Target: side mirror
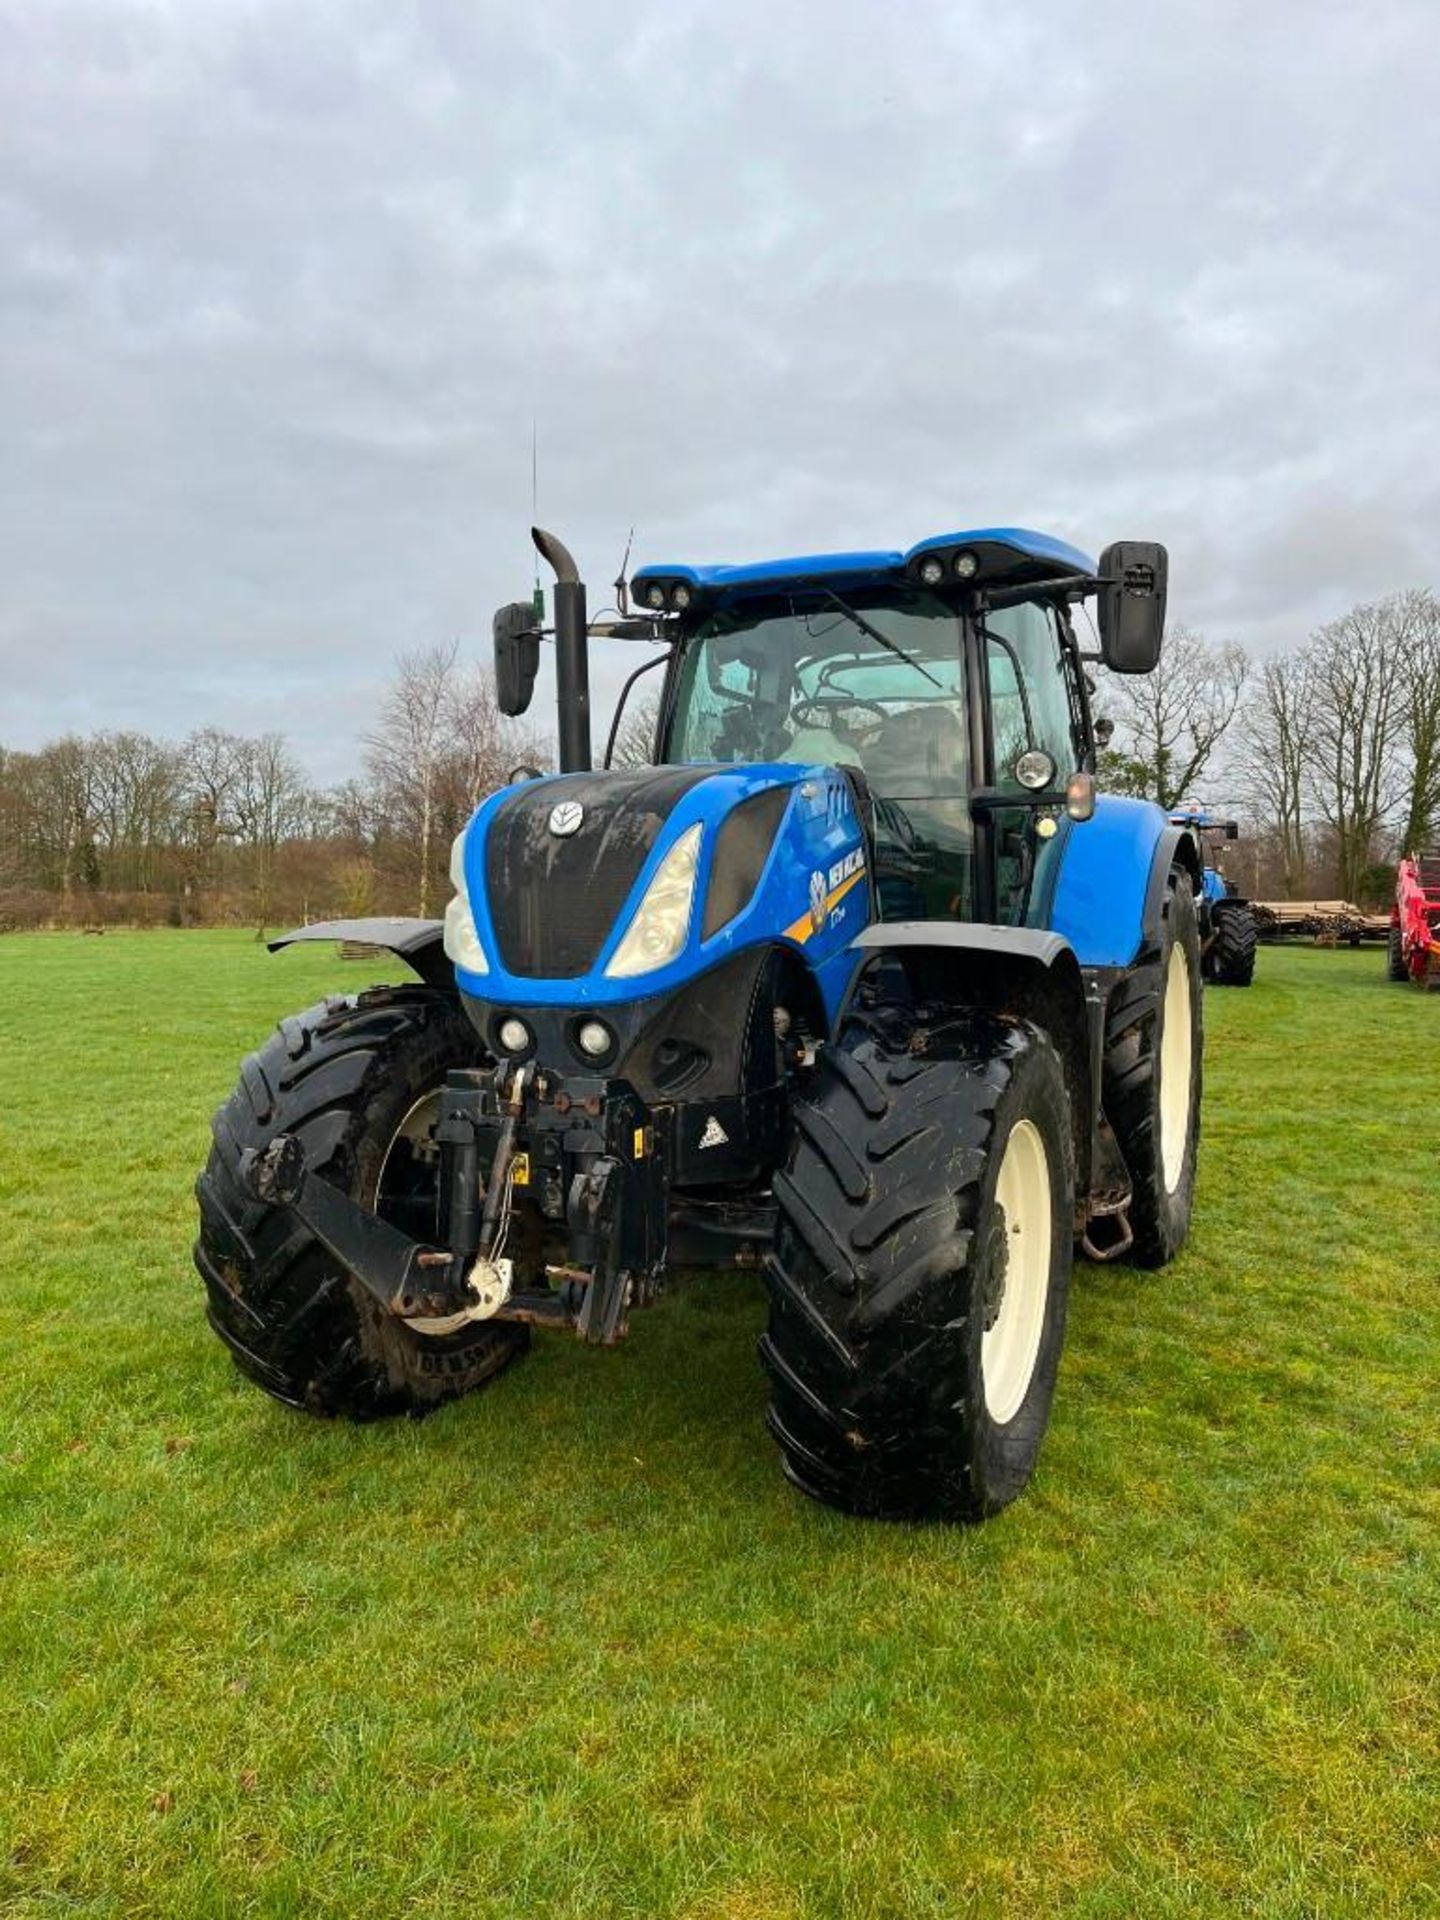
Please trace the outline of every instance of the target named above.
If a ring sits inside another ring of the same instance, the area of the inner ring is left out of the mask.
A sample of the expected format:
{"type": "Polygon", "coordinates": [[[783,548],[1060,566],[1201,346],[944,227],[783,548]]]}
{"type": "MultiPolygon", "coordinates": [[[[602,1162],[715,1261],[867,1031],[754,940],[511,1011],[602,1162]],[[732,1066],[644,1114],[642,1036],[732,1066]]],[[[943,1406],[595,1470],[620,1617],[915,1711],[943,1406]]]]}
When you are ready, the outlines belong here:
{"type": "Polygon", "coordinates": [[[1104,584],[1099,595],[1099,622],[1102,660],[1109,670],[1123,674],[1151,673],[1159,662],[1164,628],[1169,559],[1165,547],[1157,543],[1125,541],[1112,544],[1102,553],[1099,571],[1104,584]]]}
{"type": "Polygon", "coordinates": [[[539,661],[540,635],[535,608],[530,602],[510,603],[498,609],[493,618],[494,665],[497,706],[506,717],[518,717],[526,712],[531,702],[539,661]]]}

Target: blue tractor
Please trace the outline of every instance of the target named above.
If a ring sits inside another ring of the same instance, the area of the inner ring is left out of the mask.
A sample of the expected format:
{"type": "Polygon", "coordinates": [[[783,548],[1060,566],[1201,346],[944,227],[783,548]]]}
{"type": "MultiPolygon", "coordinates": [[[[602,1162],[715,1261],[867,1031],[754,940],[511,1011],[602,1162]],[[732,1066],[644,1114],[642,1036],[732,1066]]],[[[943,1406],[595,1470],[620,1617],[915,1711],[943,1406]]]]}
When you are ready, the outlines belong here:
{"type": "MultiPolygon", "coordinates": [[[[216,1118],[196,1253],[214,1327],[245,1372],[276,1397],[320,1414],[420,1413],[492,1380],[544,1326],[609,1345],[675,1269],[737,1264],[764,1271],[769,1420],[788,1477],[809,1495],[859,1514],[980,1518],[1013,1500],[1033,1472],[1055,1387],[1074,1252],[1158,1268],[1177,1252],[1190,1226],[1201,1104],[1201,859],[1195,833],[1146,802],[1096,795],[1089,659],[1126,674],[1153,670],[1162,640],[1168,558],[1158,544],[1116,543],[1099,560],[1027,529],[986,527],[882,551],[640,570],[609,627],[589,627],[584,586],[564,545],[537,529],[535,542],[552,567],[561,773],[518,776],[483,802],[455,844],[445,921],[329,922],[288,938],[369,940],[406,958],[419,983],[331,999],[280,1023],[216,1118]],[[660,643],[664,677],[653,766],[596,772],[589,753],[588,633],[660,643]],[[1071,616],[1097,600],[1100,653],[1083,651],[1071,616]]],[[[496,685],[504,712],[527,709],[545,633],[528,601],[495,615],[496,685]]]]}
{"type": "MultiPolygon", "coordinates": [[[[1209,985],[1247,987],[1253,983],[1259,934],[1252,905],[1217,865],[1208,863],[1204,866],[1198,903],[1201,935],[1203,976],[1209,985]]],[[[1225,819],[1196,803],[1176,810],[1169,815],[1173,823],[1190,828],[1205,849],[1218,841],[1233,842],[1239,839],[1239,824],[1233,819],[1225,819]]]]}

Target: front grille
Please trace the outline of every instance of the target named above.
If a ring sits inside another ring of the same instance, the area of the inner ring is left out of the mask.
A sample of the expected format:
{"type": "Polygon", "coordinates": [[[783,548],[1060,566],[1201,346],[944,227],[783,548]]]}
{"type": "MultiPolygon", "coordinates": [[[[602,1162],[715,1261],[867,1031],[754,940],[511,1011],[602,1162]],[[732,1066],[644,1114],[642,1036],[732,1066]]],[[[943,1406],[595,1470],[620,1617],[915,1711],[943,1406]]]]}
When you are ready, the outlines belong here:
{"type": "Polygon", "coordinates": [[[711,767],[675,767],[623,772],[578,774],[520,786],[498,809],[488,830],[486,852],[487,896],[502,961],[509,973],[532,978],[575,978],[591,969],[667,819],[683,795],[716,770],[711,767]],[[566,838],[550,833],[552,810],[562,801],[579,802],[585,813],[579,830],[566,838]]]}

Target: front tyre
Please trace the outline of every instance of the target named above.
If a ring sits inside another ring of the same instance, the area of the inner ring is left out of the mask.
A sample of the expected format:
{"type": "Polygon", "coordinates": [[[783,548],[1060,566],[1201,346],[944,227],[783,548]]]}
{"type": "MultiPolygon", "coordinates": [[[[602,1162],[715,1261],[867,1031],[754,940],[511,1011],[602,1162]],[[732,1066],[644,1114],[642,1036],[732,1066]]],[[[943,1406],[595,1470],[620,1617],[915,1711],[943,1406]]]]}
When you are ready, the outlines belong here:
{"type": "Polygon", "coordinates": [[[1410,973],[1404,956],[1401,930],[1397,927],[1390,927],[1387,939],[1387,979],[1392,983],[1409,983],[1410,973]]]}
{"type": "Polygon", "coordinates": [[[795,1145],[775,1185],[779,1229],[768,1269],[772,1307],[760,1353],[773,1384],[769,1419],[788,1477],[807,1494],[848,1511],[871,1515],[977,1519],[1000,1510],[1022,1491],[1033,1472],[1047,1422],[1059,1363],[1072,1258],[1074,1179],[1070,1107],[1060,1063],[1048,1039],[1029,1023],[970,1013],[929,1027],[898,1011],[851,1020],[819,1057],[810,1086],[795,1104],[795,1145]]]}
{"type": "Polygon", "coordinates": [[[1200,940],[1190,877],[1177,869],[1168,878],[1159,938],[1113,990],[1107,1010],[1103,1103],[1132,1180],[1130,1220],[1134,1236],[1133,1260],[1141,1266],[1156,1268],[1172,1259],[1187,1238],[1192,1213],[1201,1117],[1203,1043],[1200,940]]]}
{"type": "Polygon", "coordinates": [[[388,1313],[336,1261],[289,1208],[254,1200],[239,1171],[242,1152],[262,1150],[281,1133],[299,1137],[310,1169],[418,1240],[435,1237],[438,1226],[438,1156],[430,1131],[447,1071],[479,1063],[479,1041],[453,995],[416,987],[373,989],[354,998],[331,999],[283,1022],[262,1048],[243,1063],[239,1085],[212,1121],[214,1145],[196,1188],[201,1223],[194,1256],[209,1296],[209,1320],[241,1371],[277,1399],[317,1414],[366,1419],[401,1412],[420,1415],[487,1382],[525,1348],[524,1328],[458,1319],[403,1321],[388,1313]]]}

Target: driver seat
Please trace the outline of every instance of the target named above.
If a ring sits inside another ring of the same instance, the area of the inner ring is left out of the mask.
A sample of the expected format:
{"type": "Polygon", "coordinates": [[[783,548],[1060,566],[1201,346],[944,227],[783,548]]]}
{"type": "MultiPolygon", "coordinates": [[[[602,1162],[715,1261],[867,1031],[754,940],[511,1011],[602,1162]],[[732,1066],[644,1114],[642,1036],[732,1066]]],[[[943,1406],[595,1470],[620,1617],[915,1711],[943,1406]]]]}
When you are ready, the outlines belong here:
{"type": "Polygon", "coordinates": [[[968,756],[966,732],[963,723],[951,707],[930,703],[889,715],[869,750],[866,760],[873,778],[878,775],[881,780],[918,776],[931,781],[948,777],[963,779],[968,756]]]}
{"type": "Polygon", "coordinates": [[[779,756],[780,761],[791,764],[842,765],[863,768],[864,764],[858,749],[828,728],[800,727],[779,756]]]}

